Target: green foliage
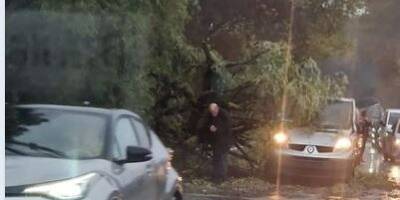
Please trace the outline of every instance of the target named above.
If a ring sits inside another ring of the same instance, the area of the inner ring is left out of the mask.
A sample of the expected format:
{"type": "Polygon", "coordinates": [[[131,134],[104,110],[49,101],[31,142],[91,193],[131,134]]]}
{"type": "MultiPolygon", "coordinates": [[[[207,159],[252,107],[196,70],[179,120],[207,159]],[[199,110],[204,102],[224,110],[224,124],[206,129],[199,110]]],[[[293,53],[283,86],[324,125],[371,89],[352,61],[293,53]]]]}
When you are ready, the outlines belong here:
{"type": "Polygon", "coordinates": [[[177,73],[184,68],[191,58],[186,58],[186,52],[194,51],[185,45],[182,33],[187,16],[186,11],[187,1],[129,1],[125,0],[111,1],[96,0],[88,1],[52,1],[43,0],[34,2],[29,7],[33,9],[8,11],[7,20],[8,33],[7,38],[7,64],[8,100],[15,98],[19,103],[32,102],[70,104],[80,104],[87,99],[93,105],[111,107],[122,107],[135,110],[141,114],[150,117],[147,112],[157,97],[149,91],[154,85],[153,79],[147,75],[151,72],[158,73],[165,71],[172,73],[177,73]],[[21,84],[20,79],[26,80],[25,84],[21,84]],[[22,31],[19,27],[25,27],[26,31],[22,31]],[[34,45],[41,48],[28,48],[34,45]],[[21,54],[28,56],[21,59],[21,54]]]}

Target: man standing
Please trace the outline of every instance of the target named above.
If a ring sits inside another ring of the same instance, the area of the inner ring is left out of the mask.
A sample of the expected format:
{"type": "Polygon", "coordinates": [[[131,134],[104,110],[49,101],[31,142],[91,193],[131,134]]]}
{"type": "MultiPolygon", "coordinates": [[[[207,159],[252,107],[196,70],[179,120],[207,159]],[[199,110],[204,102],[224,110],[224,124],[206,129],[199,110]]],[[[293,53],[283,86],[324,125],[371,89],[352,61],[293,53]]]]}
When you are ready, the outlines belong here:
{"type": "Polygon", "coordinates": [[[361,159],[362,160],[363,160],[363,156],[367,139],[369,134],[369,131],[372,126],[372,124],[368,118],[367,115],[367,111],[365,110],[363,110],[360,115],[360,119],[358,123],[358,131],[360,135],[361,133],[362,138],[361,155],[360,153],[361,159]]]}
{"type": "Polygon", "coordinates": [[[213,153],[213,178],[217,181],[223,181],[227,176],[227,169],[228,165],[227,160],[227,155],[229,151],[232,141],[231,124],[231,120],[228,112],[219,107],[216,103],[210,103],[208,109],[208,110],[200,119],[198,124],[197,129],[198,134],[207,141],[211,145],[213,153]]]}

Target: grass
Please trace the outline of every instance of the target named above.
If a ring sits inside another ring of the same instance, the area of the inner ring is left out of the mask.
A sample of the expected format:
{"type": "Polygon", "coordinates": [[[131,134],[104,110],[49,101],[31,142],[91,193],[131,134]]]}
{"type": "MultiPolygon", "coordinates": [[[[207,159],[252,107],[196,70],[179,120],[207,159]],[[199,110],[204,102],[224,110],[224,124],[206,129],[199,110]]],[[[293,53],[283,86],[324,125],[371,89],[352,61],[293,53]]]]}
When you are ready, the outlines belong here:
{"type": "Polygon", "coordinates": [[[197,178],[199,179],[193,179],[185,183],[184,182],[185,192],[188,193],[213,194],[227,195],[231,196],[248,197],[256,197],[265,195],[268,191],[275,187],[264,180],[258,178],[250,177],[246,177],[244,178],[232,178],[228,180],[218,184],[205,179],[197,178]]]}

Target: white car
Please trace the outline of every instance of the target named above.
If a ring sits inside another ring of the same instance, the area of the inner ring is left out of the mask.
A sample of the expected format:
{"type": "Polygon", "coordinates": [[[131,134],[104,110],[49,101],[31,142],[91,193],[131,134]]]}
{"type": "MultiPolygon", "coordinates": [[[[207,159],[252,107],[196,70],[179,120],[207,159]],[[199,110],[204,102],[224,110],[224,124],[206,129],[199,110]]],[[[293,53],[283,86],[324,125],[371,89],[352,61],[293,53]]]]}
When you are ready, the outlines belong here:
{"type": "Polygon", "coordinates": [[[51,105],[24,105],[6,109],[7,123],[5,148],[6,152],[5,165],[5,186],[6,200],[44,200],[48,199],[61,200],[162,200],[182,199],[182,180],[172,166],[170,153],[157,136],[138,115],[127,110],[51,105]]]}
{"type": "Polygon", "coordinates": [[[335,180],[347,180],[351,178],[353,174],[357,159],[359,156],[359,138],[356,132],[356,119],[357,111],[354,99],[345,98],[341,98],[330,101],[326,107],[319,113],[317,119],[312,127],[290,129],[285,133],[281,132],[274,135],[273,139],[277,146],[272,163],[274,167],[280,167],[281,170],[269,169],[273,171],[280,171],[280,176],[285,177],[311,178],[335,180]]]}
{"type": "Polygon", "coordinates": [[[386,113],[385,124],[388,129],[392,129],[392,130],[396,127],[393,127],[397,124],[396,123],[400,118],[400,109],[387,109],[386,113]]]}
{"type": "Polygon", "coordinates": [[[384,132],[382,135],[382,147],[384,158],[386,161],[390,161],[394,162],[399,159],[400,155],[400,132],[399,128],[400,118],[400,109],[388,109],[386,113],[386,116],[384,128],[384,132]]]}
{"type": "Polygon", "coordinates": [[[383,132],[381,140],[382,142],[381,147],[382,145],[382,150],[384,157],[385,160],[390,161],[395,161],[397,156],[398,158],[400,153],[399,148],[394,148],[400,145],[400,137],[393,132],[395,129],[396,123],[400,118],[400,109],[397,109],[391,108],[386,110],[385,119],[383,127],[383,132]]]}

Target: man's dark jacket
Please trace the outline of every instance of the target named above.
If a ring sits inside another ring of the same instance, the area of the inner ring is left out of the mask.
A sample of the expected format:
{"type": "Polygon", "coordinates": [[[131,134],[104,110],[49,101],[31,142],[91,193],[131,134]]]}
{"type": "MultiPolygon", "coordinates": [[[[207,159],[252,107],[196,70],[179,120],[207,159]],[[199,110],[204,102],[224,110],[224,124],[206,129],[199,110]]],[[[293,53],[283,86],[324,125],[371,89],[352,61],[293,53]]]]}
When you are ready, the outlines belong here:
{"type": "Polygon", "coordinates": [[[369,130],[372,126],[372,123],[367,119],[362,119],[357,123],[358,129],[357,127],[359,134],[360,134],[364,137],[367,137],[369,132],[369,130]]]}
{"type": "Polygon", "coordinates": [[[218,115],[215,117],[212,116],[209,111],[203,114],[198,123],[196,130],[199,137],[200,142],[205,143],[211,144],[215,150],[228,151],[230,146],[232,145],[232,139],[231,120],[229,114],[224,110],[220,108],[218,115]],[[209,127],[213,125],[217,128],[217,132],[211,132],[209,127]]]}

